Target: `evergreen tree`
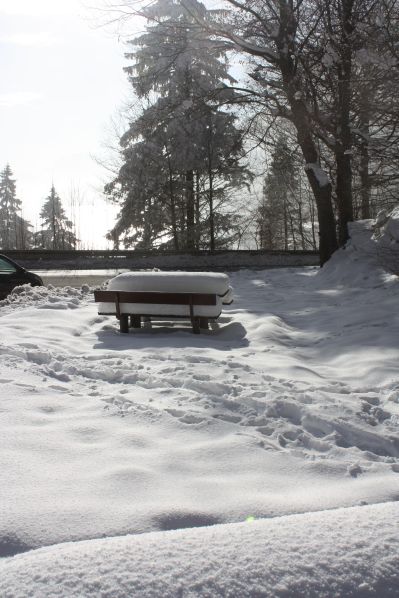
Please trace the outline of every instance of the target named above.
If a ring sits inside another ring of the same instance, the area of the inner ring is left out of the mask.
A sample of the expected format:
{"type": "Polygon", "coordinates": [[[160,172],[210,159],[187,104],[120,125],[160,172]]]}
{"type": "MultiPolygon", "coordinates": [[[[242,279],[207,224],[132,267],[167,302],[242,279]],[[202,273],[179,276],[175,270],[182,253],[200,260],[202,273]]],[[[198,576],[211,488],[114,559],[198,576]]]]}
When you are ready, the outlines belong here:
{"type": "Polygon", "coordinates": [[[309,204],[309,189],[304,188],[301,176],[300,162],[297,149],[290,144],[287,137],[280,133],[277,139],[268,171],[265,178],[262,200],[257,210],[257,234],[259,245],[262,249],[281,250],[315,248],[311,226],[312,216],[309,204]]]}
{"type": "MultiPolygon", "coordinates": [[[[242,136],[236,125],[234,116],[219,109],[214,97],[215,91],[225,81],[230,81],[222,49],[215,47],[182,6],[172,0],[158,0],[144,11],[150,22],[145,33],[132,41],[135,50],[126,56],[135,62],[127,69],[136,96],[148,102],[140,117],[135,120],[121,140],[123,164],[118,177],[104,189],[112,199],[122,205],[118,222],[108,236],[114,240],[124,233],[124,243],[148,247],[162,244],[180,248],[197,248],[204,245],[212,249],[224,241],[229,211],[232,225],[235,217],[231,206],[225,206],[230,185],[243,185],[249,178],[248,170],[239,163],[242,153],[242,136]]],[[[194,1],[196,8],[206,17],[206,10],[202,4],[194,1]]]]}
{"type": "Polygon", "coordinates": [[[78,241],[73,231],[73,223],[67,218],[60,198],[55,189],[54,185],[52,185],[50,194],[46,199],[42,207],[40,214],[42,221],[42,229],[35,233],[35,246],[46,249],[60,250],[75,249],[78,241]]]}
{"type": "Polygon", "coordinates": [[[11,168],[8,164],[0,174],[0,247],[5,250],[12,249],[26,249],[30,247],[32,236],[30,229],[31,225],[22,217],[21,212],[22,202],[16,197],[16,185],[11,168]]]}
{"type": "Polygon", "coordinates": [[[263,200],[259,210],[258,222],[260,246],[266,249],[282,249],[287,250],[290,246],[290,232],[289,228],[290,216],[298,186],[298,175],[294,157],[284,137],[280,135],[277,141],[268,173],[265,180],[263,191],[263,200]]]}

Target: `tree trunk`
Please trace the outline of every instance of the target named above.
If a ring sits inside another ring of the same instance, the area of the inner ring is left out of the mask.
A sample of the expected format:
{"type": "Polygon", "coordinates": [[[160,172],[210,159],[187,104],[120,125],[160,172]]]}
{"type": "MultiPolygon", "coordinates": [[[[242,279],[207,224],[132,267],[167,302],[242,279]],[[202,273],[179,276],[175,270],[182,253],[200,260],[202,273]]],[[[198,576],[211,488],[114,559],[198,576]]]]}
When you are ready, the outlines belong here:
{"type": "Polygon", "coordinates": [[[200,240],[201,242],[200,235],[201,234],[200,227],[200,175],[198,171],[196,173],[196,179],[195,202],[195,214],[196,236],[196,242],[195,240],[196,249],[199,250],[200,248],[200,240]]]}
{"type": "Polygon", "coordinates": [[[148,214],[151,214],[152,201],[151,198],[148,201],[148,206],[144,206],[147,213],[147,217],[144,217],[144,222],[142,240],[142,245],[144,249],[152,249],[152,235],[151,224],[148,217],[148,214]]]}
{"type": "Polygon", "coordinates": [[[306,244],[305,239],[303,223],[302,204],[302,193],[301,184],[300,182],[298,193],[299,193],[298,208],[298,225],[299,233],[301,241],[301,246],[302,250],[306,250],[305,249],[306,244]]]}
{"type": "Polygon", "coordinates": [[[369,158],[368,143],[365,139],[361,144],[360,149],[360,178],[361,188],[360,192],[361,198],[361,215],[362,219],[367,219],[371,218],[370,201],[370,187],[369,164],[369,158]]]}
{"type": "Polygon", "coordinates": [[[286,195],[283,200],[283,217],[284,237],[284,250],[287,251],[288,249],[288,215],[287,204],[287,200],[286,195]]]}
{"type": "Polygon", "coordinates": [[[350,126],[351,87],[352,65],[352,50],[350,38],[353,28],[351,21],[353,8],[353,0],[341,0],[342,14],[341,63],[338,69],[338,120],[337,141],[335,153],[336,159],[336,188],[339,223],[339,244],[343,245],[348,239],[348,229],[347,224],[353,220],[352,183],[351,152],[352,138],[350,126]]]}
{"type": "Polygon", "coordinates": [[[313,170],[306,169],[306,173],[315,198],[316,203],[319,227],[319,244],[320,262],[322,266],[331,256],[338,247],[335,228],[335,221],[332,206],[331,197],[332,191],[331,182],[322,187],[313,170]]]}
{"type": "Polygon", "coordinates": [[[360,188],[361,206],[361,217],[368,220],[371,216],[370,205],[370,177],[369,168],[370,164],[369,145],[370,124],[369,101],[367,90],[363,88],[362,93],[362,106],[360,112],[360,126],[359,126],[362,136],[360,143],[360,166],[359,170],[361,190],[360,188]]]}
{"type": "Polygon", "coordinates": [[[168,163],[169,185],[169,192],[171,215],[171,220],[173,240],[175,250],[179,250],[179,242],[177,230],[176,211],[175,198],[174,194],[173,175],[170,160],[168,156],[168,163]]]}
{"type": "Polygon", "coordinates": [[[210,250],[213,251],[215,250],[215,239],[214,216],[213,193],[213,175],[212,170],[213,169],[209,168],[208,176],[209,184],[209,191],[208,195],[209,199],[209,223],[210,245],[210,250]]]}
{"type": "Polygon", "coordinates": [[[294,221],[293,216],[291,211],[289,211],[289,215],[290,223],[291,234],[293,245],[293,250],[295,251],[297,250],[297,246],[295,230],[294,221]]]}
{"type": "Polygon", "coordinates": [[[306,162],[305,171],[316,202],[319,228],[319,242],[320,264],[323,265],[331,256],[338,247],[336,233],[335,221],[332,204],[332,186],[326,174],[319,166],[319,157],[316,145],[313,139],[310,126],[308,122],[306,111],[306,107],[303,101],[292,96],[291,101],[294,122],[298,135],[298,142],[306,162]]]}
{"type": "Polygon", "coordinates": [[[213,173],[212,169],[213,165],[213,133],[212,118],[209,116],[207,132],[208,130],[207,141],[207,154],[208,183],[209,187],[208,194],[209,216],[209,247],[211,251],[215,251],[215,238],[214,215],[214,200],[213,177],[213,173]]]}
{"type": "Polygon", "coordinates": [[[339,218],[338,233],[339,243],[341,246],[345,244],[349,237],[347,223],[353,221],[352,187],[351,156],[346,154],[341,148],[335,152],[336,160],[336,187],[338,214],[339,218]]]}
{"type": "Polygon", "coordinates": [[[280,25],[278,37],[276,43],[279,54],[279,66],[285,91],[291,111],[290,119],[296,128],[299,145],[306,163],[305,170],[316,202],[319,226],[320,243],[319,241],[320,260],[321,266],[328,260],[337,248],[337,243],[334,214],[332,204],[332,186],[325,173],[321,170],[319,156],[312,132],[312,125],[307,110],[307,106],[302,93],[301,82],[297,77],[295,58],[297,48],[295,43],[297,24],[295,17],[292,2],[288,3],[284,0],[279,0],[279,7],[280,25]]]}
{"type": "Polygon", "coordinates": [[[193,170],[187,170],[186,173],[186,249],[195,249],[195,222],[194,187],[194,181],[193,170]]]}
{"type": "Polygon", "coordinates": [[[51,224],[52,228],[53,240],[52,246],[53,245],[52,249],[57,249],[58,239],[58,237],[56,227],[55,208],[54,201],[52,201],[51,208],[51,214],[52,220],[51,224]]]}

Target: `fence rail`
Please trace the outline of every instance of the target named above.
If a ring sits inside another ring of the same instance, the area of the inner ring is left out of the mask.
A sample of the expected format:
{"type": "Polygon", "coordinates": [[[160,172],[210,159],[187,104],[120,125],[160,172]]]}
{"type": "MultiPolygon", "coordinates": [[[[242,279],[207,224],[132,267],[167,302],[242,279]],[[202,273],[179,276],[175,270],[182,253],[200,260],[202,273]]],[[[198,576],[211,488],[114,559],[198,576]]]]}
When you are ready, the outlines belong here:
{"type": "Polygon", "coordinates": [[[198,250],[188,251],[166,250],[159,251],[155,250],[49,250],[41,249],[19,250],[6,250],[0,249],[0,253],[6,254],[13,259],[72,259],[80,257],[93,258],[103,257],[108,258],[119,258],[138,257],[153,256],[176,255],[208,256],[209,255],[308,255],[319,256],[318,251],[310,250],[254,250],[250,249],[228,250],[198,250]]]}
{"type": "Polygon", "coordinates": [[[41,249],[25,250],[0,250],[3,253],[29,269],[139,269],[158,268],[162,269],[221,270],[231,270],[243,268],[260,268],[294,266],[319,265],[319,255],[317,251],[290,250],[286,251],[268,250],[214,250],[187,251],[103,250],[45,250],[41,249]]]}

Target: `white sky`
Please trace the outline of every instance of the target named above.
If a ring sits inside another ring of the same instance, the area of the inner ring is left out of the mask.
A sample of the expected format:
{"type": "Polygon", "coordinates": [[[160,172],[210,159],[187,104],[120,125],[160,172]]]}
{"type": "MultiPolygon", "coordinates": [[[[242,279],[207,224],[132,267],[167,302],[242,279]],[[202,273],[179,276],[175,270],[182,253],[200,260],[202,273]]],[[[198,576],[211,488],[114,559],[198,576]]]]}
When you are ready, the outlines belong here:
{"type": "Polygon", "coordinates": [[[129,96],[129,85],[122,69],[128,64],[124,58],[125,48],[116,33],[98,25],[99,19],[105,17],[95,9],[102,6],[101,0],[86,0],[86,7],[78,0],[0,0],[0,133],[0,170],[9,162],[17,183],[17,193],[23,204],[23,214],[34,226],[39,223],[39,212],[53,182],[70,217],[71,189],[79,190],[80,199],[77,220],[79,227],[78,233],[85,248],[108,247],[104,235],[112,226],[116,210],[104,201],[102,194],[103,185],[109,175],[92,158],[105,155],[104,143],[109,137],[111,122],[129,96]]]}

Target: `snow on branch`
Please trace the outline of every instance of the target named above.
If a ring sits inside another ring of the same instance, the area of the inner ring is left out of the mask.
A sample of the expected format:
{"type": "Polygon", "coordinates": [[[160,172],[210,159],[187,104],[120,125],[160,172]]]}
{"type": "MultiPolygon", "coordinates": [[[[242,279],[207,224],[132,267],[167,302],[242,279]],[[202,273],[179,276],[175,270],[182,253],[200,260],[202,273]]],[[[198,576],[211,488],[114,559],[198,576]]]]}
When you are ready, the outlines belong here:
{"type": "Polygon", "coordinates": [[[305,171],[312,171],[320,187],[325,187],[329,185],[330,184],[330,180],[326,172],[321,168],[319,164],[315,163],[308,163],[306,164],[305,165],[305,171]]]}
{"type": "Polygon", "coordinates": [[[207,20],[194,9],[190,6],[189,2],[185,0],[181,0],[181,5],[193,19],[211,35],[229,40],[233,43],[236,48],[244,51],[254,56],[262,57],[271,62],[275,62],[278,60],[278,56],[274,50],[270,46],[266,45],[259,46],[248,41],[241,36],[234,33],[234,28],[226,25],[222,26],[215,21],[207,20]]]}

